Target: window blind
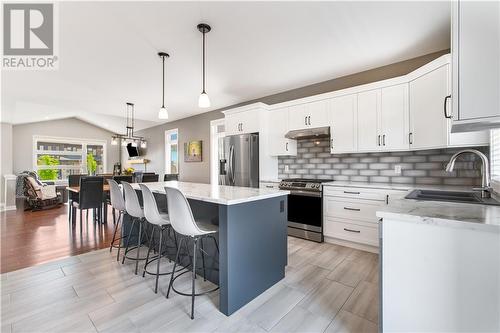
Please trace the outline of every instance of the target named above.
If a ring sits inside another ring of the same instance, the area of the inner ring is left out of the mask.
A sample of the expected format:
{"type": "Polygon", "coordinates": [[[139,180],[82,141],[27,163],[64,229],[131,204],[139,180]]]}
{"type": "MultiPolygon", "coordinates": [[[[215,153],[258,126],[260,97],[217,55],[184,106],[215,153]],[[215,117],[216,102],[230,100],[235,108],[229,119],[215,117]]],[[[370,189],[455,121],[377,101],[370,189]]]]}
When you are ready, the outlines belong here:
{"type": "Polygon", "coordinates": [[[500,129],[491,130],[490,155],[490,159],[491,177],[493,186],[496,192],[500,192],[500,129]]]}

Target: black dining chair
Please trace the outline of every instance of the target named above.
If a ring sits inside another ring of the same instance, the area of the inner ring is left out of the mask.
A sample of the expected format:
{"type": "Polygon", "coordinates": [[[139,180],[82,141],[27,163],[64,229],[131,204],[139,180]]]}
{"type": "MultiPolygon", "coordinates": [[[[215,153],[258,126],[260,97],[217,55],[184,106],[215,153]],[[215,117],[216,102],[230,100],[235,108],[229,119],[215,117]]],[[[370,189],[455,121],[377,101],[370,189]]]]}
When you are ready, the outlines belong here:
{"type": "Polygon", "coordinates": [[[130,183],[134,182],[133,181],[133,176],[131,175],[116,175],[111,178],[114,180],[119,184],[123,181],[130,183]]]}
{"type": "MultiPolygon", "coordinates": [[[[73,223],[72,222],[75,217],[73,205],[73,202],[78,202],[79,194],[71,191],[67,191],[68,193],[68,200],[69,214],[68,219],[69,223],[73,223]]],[[[71,187],[79,186],[80,182],[80,179],[85,176],[87,176],[87,174],[71,174],[73,175],[68,175],[68,186],[71,187]]]]}
{"type": "Polygon", "coordinates": [[[73,207],[80,210],[80,231],[82,228],[83,214],[83,210],[86,210],[86,214],[87,222],[88,224],[88,210],[93,208],[94,212],[94,217],[98,216],[96,217],[99,222],[101,219],[101,213],[103,202],[103,187],[104,181],[103,177],[93,176],[88,176],[80,178],[80,188],[78,202],[73,202],[73,207]]]}
{"type": "Polygon", "coordinates": [[[164,181],[178,181],[179,175],[177,174],[165,174],[164,177],[164,181]]]}
{"type": "Polygon", "coordinates": [[[158,182],[159,178],[159,175],[157,174],[146,174],[146,173],[142,175],[142,183],[151,182],[158,182]]]}

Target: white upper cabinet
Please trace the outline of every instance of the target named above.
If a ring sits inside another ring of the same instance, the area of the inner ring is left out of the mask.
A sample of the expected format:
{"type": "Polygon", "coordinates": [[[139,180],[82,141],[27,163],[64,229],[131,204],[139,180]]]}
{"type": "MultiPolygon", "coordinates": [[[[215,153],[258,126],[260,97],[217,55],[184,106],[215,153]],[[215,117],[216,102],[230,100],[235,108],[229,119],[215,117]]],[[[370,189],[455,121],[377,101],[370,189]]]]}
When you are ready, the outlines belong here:
{"type": "Polygon", "coordinates": [[[363,92],[357,94],[357,111],[358,145],[358,149],[363,152],[378,151],[381,149],[381,137],[379,129],[380,127],[380,107],[381,89],[376,89],[363,92]]]}
{"type": "Polygon", "coordinates": [[[448,118],[450,109],[449,96],[451,88],[450,81],[450,64],[445,64],[440,67],[432,70],[411,81],[410,84],[410,132],[409,137],[411,149],[428,149],[452,147],[459,147],[485,145],[489,145],[489,131],[487,130],[463,133],[451,133],[451,120],[448,118]]]}
{"type": "Polygon", "coordinates": [[[331,153],[340,153],[353,152],[357,151],[357,94],[351,94],[330,99],[330,111],[329,113],[331,138],[330,147],[331,153]]]}
{"type": "Polygon", "coordinates": [[[409,150],[408,137],[408,84],[400,84],[392,86],[358,93],[358,150],[362,152],[395,150],[409,150]]]}
{"type": "Polygon", "coordinates": [[[287,156],[293,155],[294,157],[297,153],[297,141],[285,138],[285,134],[288,132],[289,114],[289,108],[283,108],[270,111],[268,116],[269,122],[269,148],[271,156],[278,156],[282,155],[287,156]]]}
{"type": "Polygon", "coordinates": [[[380,143],[383,150],[409,150],[409,116],[408,93],[408,84],[405,83],[384,88],[381,89],[381,101],[380,130],[379,134],[381,138],[381,142],[380,143]]]}
{"type": "Polygon", "coordinates": [[[500,1],[459,1],[453,2],[452,19],[452,38],[453,92],[452,96],[453,110],[453,131],[468,131],[487,128],[491,126],[500,127],[500,1]]]}
{"type": "Polygon", "coordinates": [[[225,115],[225,123],[226,135],[232,135],[250,133],[254,133],[259,132],[260,124],[260,118],[256,109],[250,109],[250,110],[232,113],[225,115]]]}
{"type": "Polygon", "coordinates": [[[289,107],[289,126],[290,130],[296,130],[300,129],[321,127],[328,126],[329,122],[328,114],[329,104],[329,100],[325,100],[315,101],[303,104],[294,105],[289,107]]]}
{"type": "Polygon", "coordinates": [[[445,99],[448,94],[448,75],[449,65],[444,65],[415,79],[409,83],[410,87],[410,130],[409,137],[411,149],[428,149],[446,147],[448,133],[447,120],[444,114],[445,99]]]}
{"type": "Polygon", "coordinates": [[[304,114],[307,119],[307,126],[312,128],[329,126],[329,118],[328,113],[330,105],[330,101],[326,99],[305,104],[304,110],[304,114]]]}

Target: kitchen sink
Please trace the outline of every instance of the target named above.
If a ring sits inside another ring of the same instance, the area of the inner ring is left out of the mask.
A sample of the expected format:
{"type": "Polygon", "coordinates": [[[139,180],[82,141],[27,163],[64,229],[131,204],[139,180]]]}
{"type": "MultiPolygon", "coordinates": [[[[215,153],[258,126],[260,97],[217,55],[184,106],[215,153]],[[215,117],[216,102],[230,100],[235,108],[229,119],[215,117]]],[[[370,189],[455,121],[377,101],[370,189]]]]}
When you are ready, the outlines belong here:
{"type": "Polygon", "coordinates": [[[439,201],[461,203],[466,203],[492,205],[499,205],[500,207],[500,202],[494,199],[490,198],[481,198],[480,194],[476,192],[447,191],[433,190],[413,190],[404,198],[426,201],[439,201]]]}

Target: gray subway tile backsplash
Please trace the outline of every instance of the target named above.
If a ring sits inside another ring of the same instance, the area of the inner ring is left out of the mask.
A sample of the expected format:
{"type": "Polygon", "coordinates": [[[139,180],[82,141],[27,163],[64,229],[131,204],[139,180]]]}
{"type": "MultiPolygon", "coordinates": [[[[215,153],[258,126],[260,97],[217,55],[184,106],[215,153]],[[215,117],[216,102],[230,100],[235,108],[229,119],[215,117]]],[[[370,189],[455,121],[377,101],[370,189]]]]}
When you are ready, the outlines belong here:
{"type": "MultiPolygon", "coordinates": [[[[453,154],[461,148],[437,149],[417,151],[346,154],[331,155],[329,149],[329,139],[322,140],[298,140],[297,157],[279,157],[278,170],[280,178],[306,177],[311,178],[344,181],[373,182],[389,182],[405,184],[453,185],[472,186],[477,186],[481,184],[480,172],[481,166],[480,162],[474,155],[463,155],[456,161],[454,173],[445,173],[444,168],[453,154]],[[402,169],[402,174],[396,174],[393,169],[398,164],[402,169]],[[285,164],[290,168],[285,172],[285,164]]],[[[475,148],[487,154],[490,153],[488,147],[475,148]]]]}

